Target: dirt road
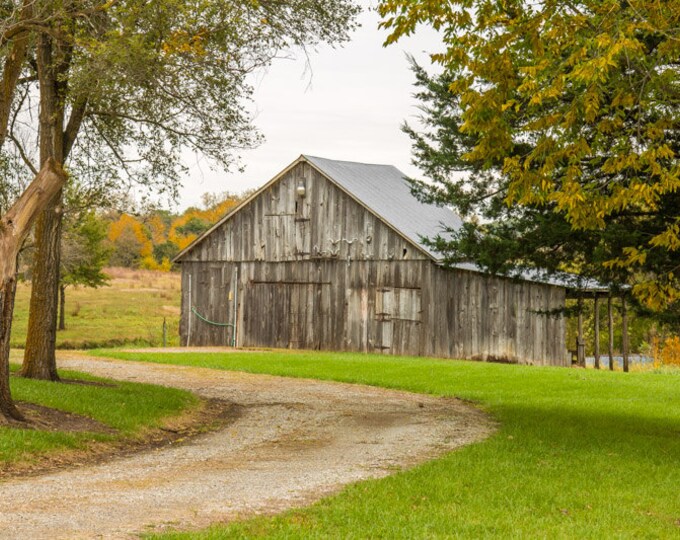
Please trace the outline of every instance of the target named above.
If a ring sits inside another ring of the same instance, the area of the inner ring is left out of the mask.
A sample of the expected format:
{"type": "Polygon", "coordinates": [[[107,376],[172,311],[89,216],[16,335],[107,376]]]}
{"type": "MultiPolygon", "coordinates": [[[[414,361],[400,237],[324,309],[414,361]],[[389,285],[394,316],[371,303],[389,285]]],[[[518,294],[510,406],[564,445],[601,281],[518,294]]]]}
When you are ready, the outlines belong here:
{"type": "Polygon", "coordinates": [[[168,447],[96,465],[71,469],[39,477],[17,478],[0,483],[0,538],[129,538],[143,532],[204,527],[211,523],[282,510],[312,502],[358,480],[381,477],[394,472],[396,468],[411,466],[487,436],[494,429],[484,414],[453,399],[441,399],[362,386],[219,371],[207,369],[97,359],[63,353],[59,366],[115,379],[153,383],[187,389],[205,397],[223,399],[239,404],[240,416],[224,430],[202,436],[185,445],[168,447]]]}

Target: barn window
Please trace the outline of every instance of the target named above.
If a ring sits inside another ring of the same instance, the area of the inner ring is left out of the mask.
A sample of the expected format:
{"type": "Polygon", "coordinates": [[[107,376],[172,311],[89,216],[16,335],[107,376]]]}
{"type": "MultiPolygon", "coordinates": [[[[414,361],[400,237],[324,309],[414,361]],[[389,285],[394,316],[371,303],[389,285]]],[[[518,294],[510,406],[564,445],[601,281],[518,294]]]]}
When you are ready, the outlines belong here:
{"type": "Polygon", "coordinates": [[[418,322],[422,320],[421,297],[421,289],[417,288],[380,288],[376,290],[375,314],[377,320],[402,320],[418,322]]]}

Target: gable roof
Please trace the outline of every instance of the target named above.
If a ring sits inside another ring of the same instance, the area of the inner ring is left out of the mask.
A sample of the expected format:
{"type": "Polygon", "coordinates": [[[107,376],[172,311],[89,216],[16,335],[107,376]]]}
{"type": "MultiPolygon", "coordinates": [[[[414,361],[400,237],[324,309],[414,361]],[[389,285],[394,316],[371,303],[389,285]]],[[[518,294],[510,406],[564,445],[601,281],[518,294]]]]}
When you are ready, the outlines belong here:
{"type": "Polygon", "coordinates": [[[450,209],[420,202],[411,192],[406,176],[393,166],[360,163],[332,160],[313,156],[301,155],[298,159],[228,213],[178,254],[172,261],[177,262],[186,254],[224,223],[301,162],[307,162],[342,190],[435,260],[441,260],[441,256],[423,244],[422,238],[432,238],[443,232],[446,227],[456,230],[463,224],[461,218],[450,209]]]}
{"type": "Polygon", "coordinates": [[[381,165],[332,160],[318,157],[303,155],[304,159],[406,238],[418,246],[435,260],[439,260],[441,256],[422,243],[422,238],[433,238],[449,229],[458,230],[462,225],[462,219],[449,208],[423,203],[414,196],[404,174],[392,165],[381,165]]]}
{"type": "MultiPolygon", "coordinates": [[[[423,238],[433,238],[449,229],[456,231],[462,226],[462,218],[450,208],[424,203],[414,196],[404,174],[394,166],[341,161],[306,155],[300,157],[231,211],[179,253],[172,261],[178,261],[211,233],[301,162],[307,162],[337,186],[436,261],[441,262],[442,256],[423,243],[423,238]]],[[[547,276],[536,270],[525,270],[508,277],[578,290],[607,291],[607,285],[572,274],[563,273],[547,276]]],[[[484,269],[472,262],[452,264],[453,268],[481,273],[486,273],[484,269]]]]}

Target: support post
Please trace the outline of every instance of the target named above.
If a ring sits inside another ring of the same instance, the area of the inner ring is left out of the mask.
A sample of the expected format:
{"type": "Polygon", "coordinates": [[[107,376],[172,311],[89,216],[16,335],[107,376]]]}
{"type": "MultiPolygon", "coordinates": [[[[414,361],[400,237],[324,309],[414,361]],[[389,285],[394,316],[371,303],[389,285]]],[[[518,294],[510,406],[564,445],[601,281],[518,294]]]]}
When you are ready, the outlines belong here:
{"type": "Polygon", "coordinates": [[[236,348],[237,344],[238,306],[238,286],[239,282],[238,275],[238,266],[234,265],[234,277],[233,300],[233,306],[232,347],[236,348]]]}
{"type": "Polygon", "coordinates": [[[595,292],[594,305],[594,365],[595,369],[600,369],[600,312],[599,295],[595,292]]]}
{"type": "Polygon", "coordinates": [[[162,340],[163,348],[167,348],[167,322],[165,316],[163,320],[162,331],[162,340]]]}
{"type": "Polygon", "coordinates": [[[628,317],[626,300],[625,295],[622,295],[621,300],[622,324],[622,345],[623,367],[624,372],[629,372],[629,347],[628,324],[628,317]]]}
{"type": "Polygon", "coordinates": [[[580,367],[586,367],[585,358],[585,343],[583,335],[583,299],[581,295],[578,299],[578,324],[577,347],[577,362],[580,367]]]}
{"type": "Polygon", "coordinates": [[[190,347],[191,339],[191,328],[192,314],[193,316],[192,309],[192,276],[190,272],[188,275],[188,299],[187,322],[187,336],[186,347],[190,347]]]}
{"type": "Polygon", "coordinates": [[[614,323],[613,318],[613,312],[612,297],[610,292],[608,299],[608,345],[609,367],[610,371],[614,371],[614,358],[613,354],[614,346],[614,334],[613,327],[614,323]]]}

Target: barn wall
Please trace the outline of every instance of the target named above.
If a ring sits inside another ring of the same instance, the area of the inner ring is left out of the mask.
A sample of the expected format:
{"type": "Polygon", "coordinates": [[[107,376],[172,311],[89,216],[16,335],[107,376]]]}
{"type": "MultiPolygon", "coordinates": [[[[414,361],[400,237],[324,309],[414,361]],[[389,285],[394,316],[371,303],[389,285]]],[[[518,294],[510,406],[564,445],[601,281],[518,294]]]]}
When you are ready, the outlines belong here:
{"type": "MultiPolygon", "coordinates": [[[[183,344],[187,342],[190,305],[205,317],[220,322],[233,322],[232,305],[234,272],[238,271],[238,322],[240,346],[338,350],[504,361],[534,364],[567,365],[564,319],[547,313],[564,306],[564,290],[557,287],[485,276],[474,272],[442,269],[429,261],[353,261],[321,260],[279,263],[251,261],[245,262],[183,262],[181,335],[183,344]]],[[[231,338],[230,331],[208,325],[191,315],[191,345],[228,345],[231,338]]]]}
{"type": "Polygon", "coordinates": [[[314,260],[424,260],[428,256],[394,232],[391,228],[336,187],[307,163],[300,163],[243,208],[182,257],[182,263],[194,261],[291,261],[314,260]],[[296,196],[296,188],[301,182],[307,191],[304,198],[296,196]]]}

